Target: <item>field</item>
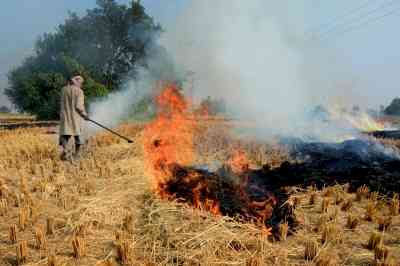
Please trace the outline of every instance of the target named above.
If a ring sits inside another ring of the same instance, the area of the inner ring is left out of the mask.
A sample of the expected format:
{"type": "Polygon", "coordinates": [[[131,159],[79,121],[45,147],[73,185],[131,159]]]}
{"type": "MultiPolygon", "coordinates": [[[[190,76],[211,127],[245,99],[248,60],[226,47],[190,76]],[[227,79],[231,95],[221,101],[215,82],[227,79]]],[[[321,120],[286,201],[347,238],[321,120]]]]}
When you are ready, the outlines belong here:
{"type": "MultiPolygon", "coordinates": [[[[318,189],[312,188],[294,188],[289,203],[295,205],[294,210],[300,224],[294,228],[288,228],[284,222],[280,225],[279,237],[272,237],[267,229],[256,224],[194,208],[178,201],[162,200],[152,190],[153,181],[145,167],[143,145],[143,125],[123,125],[117,130],[135,140],[132,145],[103,132],[90,139],[82,159],[74,165],[60,160],[56,137],[39,128],[8,130],[0,131],[0,199],[0,265],[239,265],[253,266],[272,265],[400,265],[400,231],[399,200],[370,192],[365,186],[354,193],[348,192],[346,186],[340,185],[318,189]]],[[[245,146],[252,167],[258,167],[266,163],[275,167],[285,160],[290,159],[286,151],[275,143],[270,143],[266,146],[255,144],[245,146]]],[[[196,159],[197,164],[208,164],[225,157],[231,147],[220,137],[229,135],[219,131],[201,141],[198,149],[204,151],[196,159]]],[[[386,145],[400,145],[396,141],[386,145]]]]}
{"type": "Polygon", "coordinates": [[[33,116],[21,114],[3,113],[0,112],[0,122],[4,123],[9,122],[27,121],[34,121],[36,118],[33,116]]]}
{"type": "Polygon", "coordinates": [[[24,128],[45,127],[53,127],[57,125],[59,121],[37,121],[36,117],[26,114],[3,113],[0,113],[0,129],[11,129],[24,128]]]}

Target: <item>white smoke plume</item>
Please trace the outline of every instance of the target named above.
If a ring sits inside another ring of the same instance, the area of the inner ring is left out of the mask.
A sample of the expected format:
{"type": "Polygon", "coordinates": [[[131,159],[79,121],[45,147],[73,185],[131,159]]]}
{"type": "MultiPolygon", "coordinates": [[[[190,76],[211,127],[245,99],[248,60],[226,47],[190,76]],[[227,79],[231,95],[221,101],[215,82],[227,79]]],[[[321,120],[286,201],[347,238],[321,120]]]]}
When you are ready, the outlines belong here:
{"type": "MultiPolygon", "coordinates": [[[[122,88],[104,98],[99,99],[91,104],[89,110],[90,118],[108,127],[114,127],[118,125],[126,119],[132,107],[147,95],[151,89],[154,81],[148,71],[141,69],[138,73],[136,79],[127,79],[122,88]]],[[[97,126],[92,124],[88,124],[88,134],[91,135],[102,129],[97,126]]]]}
{"type": "Polygon", "coordinates": [[[225,99],[234,117],[253,122],[258,126],[257,135],[264,136],[277,133],[297,136],[336,137],[337,128],[333,127],[322,129],[320,124],[311,123],[310,118],[305,116],[305,112],[318,104],[328,102],[342,95],[344,90],[337,86],[341,81],[351,79],[350,71],[346,71],[345,64],[340,64],[337,58],[315,44],[304,40],[305,24],[301,12],[290,12],[297,6],[291,1],[276,1],[254,0],[247,1],[235,0],[196,0],[191,2],[174,27],[163,36],[163,44],[173,56],[178,66],[194,72],[194,96],[199,99],[208,96],[225,99]]]}
{"type": "Polygon", "coordinates": [[[352,80],[351,69],[334,54],[331,54],[314,42],[307,42],[303,39],[306,28],[301,12],[291,12],[299,5],[289,1],[243,0],[192,0],[183,11],[175,24],[169,27],[161,37],[160,44],[166,48],[166,53],[150,52],[151,58],[150,71],[144,71],[133,80],[127,81],[124,89],[93,105],[90,110],[94,118],[107,125],[114,126],[126,115],[133,103],[152,91],[155,81],[160,78],[179,78],[183,73],[194,72],[194,85],[190,92],[195,99],[199,100],[208,96],[224,99],[230,112],[234,118],[254,122],[257,128],[251,131],[253,135],[264,137],[274,134],[281,134],[306,138],[310,136],[319,140],[336,140],[353,132],[333,124],[326,125],[305,115],[307,110],[317,105],[331,103],[345,94],[351,96],[351,87],[339,85],[352,80]]]}

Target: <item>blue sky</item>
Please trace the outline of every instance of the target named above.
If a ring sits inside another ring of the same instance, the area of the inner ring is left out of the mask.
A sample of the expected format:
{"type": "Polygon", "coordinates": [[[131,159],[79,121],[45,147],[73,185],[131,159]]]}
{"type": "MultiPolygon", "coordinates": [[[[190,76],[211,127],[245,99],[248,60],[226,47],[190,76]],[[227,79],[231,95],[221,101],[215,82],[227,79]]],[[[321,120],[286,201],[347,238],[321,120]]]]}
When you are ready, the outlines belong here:
{"type": "MultiPolygon", "coordinates": [[[[400,23],[400,1],[380,0],[344,0],[326,1],[298,0],[292,4],[289,14],[296,14],[303,19],[298,23],[304,23],[306,27],[315,30],[322,29],[329,30],[328,24],[332,26],[332,21],[341,21],[338,27],[327,34],[323,40],[313,40],[309,42],[311,47],[315,45],[324,50],[341,57],[340,62],[351,69],[352,81],[343,80],[343,83],[350,82],[357,82],[356,88],[352,92],[352,97],[375,107],[381,103],[387,105],[393,97],[400,96],[400,77],[398,73],[400,68],[400,38],[397,33],[397,28],[400,23]],[[353,25],[352,18],[364,17],[370,13],[371,17],[378,17],[398,8],[399,10],[379,20],[363,25],[362,20],[358,21],[362,24],[360,28],[342,34],[343,29],[347,29],[346,25],[353,25]],[[352,16],[342,17],[340,16],[350,10],[357,10],[352,16]],[[366,9],[359,9],[363,4],[366,9]]],[[[11,68],[20,64],[24,57],[31,53],[35,41],[40,34],[53,31],[57,25],[63,22],[70,10],[84,15],[86,9],[95,7],[95,0],[2,0],[0,7],[0,38],[1,42],[0,51],[0,89],[7,86],[6,74],[11,68]]],[[[150,14],[168,28],[190,0],[141,0],[150,14]]],[[[7,102],[4,95],[0,94],[0,105],[7,102]]],[[[119,0],[120,3],[129,3],[131,0],[119,0]]]]}

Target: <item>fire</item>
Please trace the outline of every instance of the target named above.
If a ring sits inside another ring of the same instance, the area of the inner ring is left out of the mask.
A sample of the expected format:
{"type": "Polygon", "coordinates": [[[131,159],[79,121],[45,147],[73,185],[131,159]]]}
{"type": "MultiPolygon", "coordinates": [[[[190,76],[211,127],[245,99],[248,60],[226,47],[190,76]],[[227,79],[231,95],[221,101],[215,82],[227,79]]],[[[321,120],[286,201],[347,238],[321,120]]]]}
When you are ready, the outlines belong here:
{"type": "Polygon", "coordinates": [[[350,125],[351,127],[363,132],[381,131],[387,129],[389,125],[382,121],[375,119],[366,113],[365,112],[355,113],[344,112],[338,108],[331,108],[328,110],[331,118],[339,122],[344,122],[350,125]]]}
{"type": "Polygon", "coordinates": [[[232,170],[235,174],[240,174],[244,172],[249,169],[249,161],[244,151],[239,149],[234,151],[233,155],[230,160],[227,161],[227,164],[232,170]]]}
{"type": "Polygon", "coordinates": [[[244,151],[240,149],[235,149],[231,159],[224,163],[230,170],[224,174],[211,172],[192,167],[196,158],[194,137],[201,133],[199,125],[205,113],[197,111],[185,98],[179,89],[175,84],[167,84],[155,99],[158,112],[156,118],[145,127],[143,134],[144,153],[147,171],[153,178],[153,189],[161,198],[168,199],[172,198],[188,203],[195,208],[209,212],[216,215],[228,215],[237,216],[263,224],[267,236],[271,232],[266,223],[272,217],[274,209],[278,204],[277,200],[273,194],[258,188],[250,176],[249,161],[244,151]]]}
{"type": "Polygon", "coordinates": [[[356,128],[360,130],[365,132],[378,131],[385,130],[386,127],[384,123],[374,119],[365,113],[355,116],[350,116],[350,115],[346,117],[347,121],[356,128]]]}
{"type": "Polygon", "coordinates": [[[169,165],[176,163],[182,165],[190,165],[194,159],[194,148],[193,137],[195,122],[189,112],[190,103],[185,100],[182,94],[174,84],[168,84],[159,95],[155,99],[158,109],[157,117],[144,128],[144,152],[147,164],[146,168],[155,179],[153,186],[159,192],[163,192],[159,189],[166,182],[170,176],[170,172],[169,165]]]}

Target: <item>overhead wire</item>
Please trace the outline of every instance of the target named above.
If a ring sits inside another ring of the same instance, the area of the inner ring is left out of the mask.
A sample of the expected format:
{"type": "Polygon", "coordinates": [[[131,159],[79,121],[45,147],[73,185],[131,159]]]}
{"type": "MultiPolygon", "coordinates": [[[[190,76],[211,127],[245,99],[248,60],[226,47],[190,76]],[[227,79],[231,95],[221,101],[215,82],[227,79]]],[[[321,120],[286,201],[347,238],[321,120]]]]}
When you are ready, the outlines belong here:
{"type": "Polygon", "coordinates": [[[367,0],[362,4],[343,13],[339,15],[335,16],[328,21],[316,27],[312,28],[305,33],[305,35],[313,34],[317,33],[326,26],[330,26],[331,24],[336,22],[340,19],[345,18],[367,7],[373,3],[375,1],[373,0],[367,0]]]}
{"type": "MultiPolygon", "coordinates": [[[[363,21],[363,23],[355,25],[353,25],[344,29],[336,34],[334,35],[339,35],[344,34],[363,27],[378,21],[382,20],[387,17],[398,13],[400,14],[400,6],[399,8],[391,10],[377,17],[373,17],[365,21],[363,21]]],[[[328,38],[327,36],[317,39],[320,40],[324,40],[328,38]]]]}
{"type": "MultiPolygon", "coordinates": [[[[391,9],[386,12],[382,13],[379,11],[385,11],[389,7],[393,6],[396,2],[400,3],[398,0],[394,0],[384,2],[376,8],[373,9],[368,12],[356,17],[352,18],[351,20],[345,19],[346,23],[341,23],[341,21],[337,21],[340,23],[333,24],[333,26],[327,28],[326,30],[317,32],[312,35],[313,36],[305,39],[309,41],[314,40],[321,40],[326,38],[326,36],[332,35],[331,33],[339,32],[340,33],[345,33],[350,31],[354,29],[360,28],[364,25],[372,24],[372,22],[380,20],[388,16],[398,12],[400,8],[391,9]],[[376,14],[379,16],[372,16],[376,14]]],[[[366,3],[362,6],[367,6],[366,3]]],[[[361,10],[359,8],[356,10],[361,10]]],[[[357,9],[353,9],[351,10],[355,10],[357,9]]]]}

